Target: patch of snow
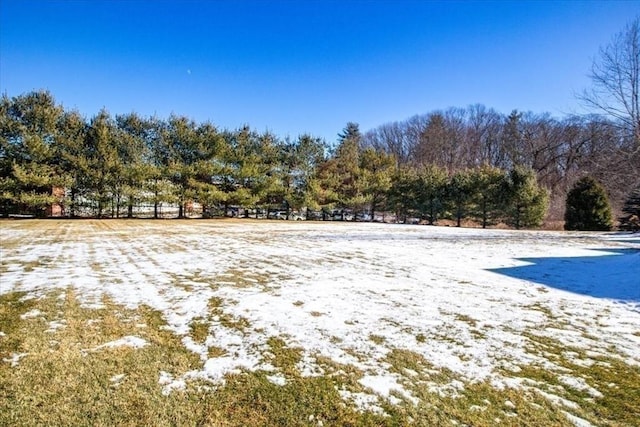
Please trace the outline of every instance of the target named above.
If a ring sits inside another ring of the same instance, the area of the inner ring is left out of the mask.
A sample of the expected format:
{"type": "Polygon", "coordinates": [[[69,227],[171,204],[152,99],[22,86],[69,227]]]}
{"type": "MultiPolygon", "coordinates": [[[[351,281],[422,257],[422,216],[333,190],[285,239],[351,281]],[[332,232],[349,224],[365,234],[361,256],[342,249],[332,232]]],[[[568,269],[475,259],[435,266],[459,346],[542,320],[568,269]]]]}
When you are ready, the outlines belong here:
{"type": "Polygon", "coordinates": [[[542,391],[543,390],[536,389],[536,393],[537,392],[549,401],[557,405],[561,405],[571,409],[578,409],[579,405],[572,401],[553,394],[542,391]]]}
{"type": "Polygon", "coordinates": [[[45,332],[49,333],[53,333],[57,331],[58,329],[62,329],[66,327],[66,320],[63,319],[58,321],[54,320],[55,321],[50,321],[48,325],[49,327],[45,332]]]}
{"type": "Polygon", "coordinates": [[[123,338],[106,343],[93,348],[91,351],[97,351],[106,348],[127,347],[131,347],[137,349],[144,347],[148,344],[147,341],[139,337],[133,336],[125,336],[123,338]]]}
{"type": "Polygon", "coordinates": [[[21,315],[20,314],[20,319],[24,320],[43,316],[43,313],[38,309],[33,309],[28,312],[21,315]]]}
{"type": "Polygon", "coordinates": [[[126,376],[126,374],[117,374],[119,375],[115,375],[110,378],[111,386],[112,388],[116,388],[120,386],[121,382],[126,376]]]}
{"type": "Polygon", "coordinates": [[[305,352],[302,356],[301,360],[296,364],[296,368],[300,373],[301,377],[316,377],[320,376],[325,375],[325,370],[319,365],[317,363],[316,359],[309,354],[305,352]]]}
{"type": "Polygon", "coordinates": [[[356,408],[361,411],[373,412],[379,415],[384,415],[385,412],[380,405],[379,398],[375,395],[359,392],[352,392],[343,388],[338,391],[343,400],[350,402],[355,405],[356,408]]]}
{"type": "Polygon", "coordinates": [[[241,372],[241,369],[254,369],[255,366],[259,365],[259,360],[251,358],[244,358],[237,356],[228,356],[208,359],[204,365],[204,372],[209,379],[215,382],[224,383],[224,377],[228,374],[237,374],[241,372]]]}
{"type": "Polygon", "coordinates": [[[432,382],[427,383],[427,388],[430,392],[438,395],[444,397],[456,398],[460,396],[459,392],[464,390],[464,383],[458,380],[453,380],[447,384],[440,384],[432,382]]]}
{"type": "Polygon", "coordinates": [[[598,398],[603,397],[603,394],[601,392],[587,384],[583,378],[578,378],[566,375],[558,376],[558,380],[564,384],[576,390],[583,391],[587,392],[591,397],[598,398]]]}
{"type": "Polygon", "coordinates": [[[398,382],[396,376],[389,374],[387,375],[366,375],[359,379],[358,382],[365,387],[386,398],[390,397],[392,390],[400,394],[408,400],[417,405],[418,400],[402,387],[398,382]]]}
{"type": "Polygon", "coordinates": [[[286,385],[287,381],[285,377],[281,375],[269,375],[271,376],[266,376],[267,380],[272,383],[279,386],[283,386],[286,385]]]}
{"type": "Polygon", "coordinates": [[[28,355],[28,353],[13,353],[10,358],[3,358],[3,361],[11,364],[11,367],[16,367],[21,359],[28,355]]]}
{"type": "Polygon", "coordinates": [[[180,379],[175,380],[171,374],[164,371],[160,371],[158,383],[163,386],[162,393],[163,395],[168,396],[174,390],[183,390],[186,388],[186,384],[184,380],[180,379]]]}
{"type": "Polygon", "coordinates": [[[580,417],[574,415],[566,411],[562,411],[569,421],[573,423],[575,427],[595,427],[593,424],[586,420],[580,417]]]}

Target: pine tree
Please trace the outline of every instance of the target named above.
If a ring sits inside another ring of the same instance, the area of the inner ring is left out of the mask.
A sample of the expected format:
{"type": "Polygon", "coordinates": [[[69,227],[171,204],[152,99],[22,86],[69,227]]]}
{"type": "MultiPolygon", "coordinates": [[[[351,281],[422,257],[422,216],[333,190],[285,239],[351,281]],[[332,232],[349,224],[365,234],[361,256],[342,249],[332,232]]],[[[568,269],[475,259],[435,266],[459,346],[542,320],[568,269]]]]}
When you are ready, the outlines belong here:
{"type": "Polygon", "coordinates": [[[296,141],[290,142],[286,140],[280,147],[283,185],[284,189],[284,199],[290,208],[299,210],[306,207],[308,216],[311,210],[321,209],[318,200],[320,188],[317,178],[318,166],[324,161],[325,147],[324,140],[312,136],[308,134],[303,134],[298,137],[296,141]]]}
{"type": "Polygon", "coordinates": [[[60,122],[63,112],[62,107],[56,105],[52,95],[44,90],[10,98],[3,94],[0,104],[0,210],[6,214],[11,212],[33,214],[39,216],[45,216],[47,207],[63,201],[53,193],[54,188],[63,186],[64,180],[56,158],[56,147],[60,129],[60,122]]]}
{"type": "Polygon", "coordinates": [[[471,182],[473,207],[470,213],[473,218],[481,223],[483,228],[493,224],[498,220],[500,215],[502,206],[501,199],[501,189],[504,184],[505,175],[501,169],[493,167],[486,164],[471,171],[471,182]]]}
{"type": "Polygon", "coordinates": [[[114,198],[120,190],[122,169],[122,163],[115,143],[117,139],[117,130],[116,123],[106,110],[102,110],[91,119],[85,137],[84,151],[83,155],[86,156],[87,167],[83,181],[87,191],[87,196],[93,203],[94,215],[98,217],[109,215],[105,209],[111,207],[111,217],[115,214],[114,198]]]}
{"type": "Polygon", "coordinates": [[[456,226],[460,228],[462,219],[466,216],[470,208],[473,194],[473,185],[471,173],[467,170],[462,170],[457,172],[449,178],[447,185],[447,196],[446,198],[449,205],[449,209],[453,210],[456,221],[456,226]]]}
{"type": "Polygon", "coordinates": [[[620,218],[620,229],[635,232],[640,231],[640,185],[638,185],[631,193],[625,202],[622,211],[625,215],[620,218]]]}
{"type": "Polygon", "coordinates": [[[419,170],[416,182],[416,187],[415,191],[417,206],[422,217],[428,220],[429,225],[433,225],[437,220],[444,207],[445,202],[447,179],[446,171],[436,166],[427,166],[419,170]]]}
{"type": "Polygon", "coordinates": [[[86,155],[85,144],[87,128],[84,118],[76,111],[64,114],[61,120],[61,132],[56,145],[56,154],[61,171],[67,196],[64,202],[65,213],[72,218],[76,217],[80,212],[84,201],[86,201],[86,179],[89,167],[86,155]]]}
{"type": "Polygon", "coordinates": [[[415,183],[417,180],[417,174],[415,169],[410,167],[400,167],[395,173],[393,177],[391,186],[388,192],[388,206],[395,212],[398,222],[406,223],[408,217],[414,214],[416,206],[416,196],[415,192],[417,187],[415,183]]]}
{"type": "Polygon", "coordinates": [[[506,223],[518,229],[522,228],[539,227],[542,223],[549,205],[549,197],[547,192],[538,185],[535,173],[532,169],[519,166],[516,166],[506,174],[504,185],[503,194],[505,205],[506,223]]]}
{"type": "Polygon", "coordinates": [[[324,209],[340,208],[342,212],[342,219],[345,219],[345,209],[351,209],[362,207],[365,203],[363,171],[361,167],[361,135],[357,124],[350,122],[339,136],[339,141],[334,154],[319,167],[319,176],[321,191],[320,203],[324,209]]]}
{"type": "Polygon", "coordinates": [[[211,208],[221,205],[226,198],[226,194],[218,184],[218,179],[224,171],[224,164],[222,160],[224,155],[228,150],[227,141],[214,125],[208,123],[199,126],[197,131],[202,143],[203,154],[195,166],[196,175],[193,184],[196,190],[196,198],[201,203],[203,217],[210,217],[211,208]]]}
{"type": "Polygon", "coordinates": [[[364,195],[370,207],[370,218],[373,220],[378,209],[385,208],[387,194],[392,184],[392,179],[396,166],[396,161],[394,156],[371,148],[366,148],[362,153],[360,161],[361,163],[362,177],[364,182],[363,189],[364,195]]]}
{"type": "Polygon", "coordinates": [[[572,230],[595,231],[607,231],[612,229],[612,214],[611,209],[607,195],[603,187],[594,179],[590,177],[584,177],[577,181],[574,186],[567,195],[565,217],[565,230],[572,230]]]}

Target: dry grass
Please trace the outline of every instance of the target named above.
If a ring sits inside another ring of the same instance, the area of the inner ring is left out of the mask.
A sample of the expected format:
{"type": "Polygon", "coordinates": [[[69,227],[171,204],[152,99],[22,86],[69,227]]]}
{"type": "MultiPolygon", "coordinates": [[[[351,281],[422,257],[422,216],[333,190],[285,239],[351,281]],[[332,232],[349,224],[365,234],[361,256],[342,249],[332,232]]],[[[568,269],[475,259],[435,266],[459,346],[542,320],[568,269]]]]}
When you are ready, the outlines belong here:
{"type": "MultiPolygon", "coordinates": [[[[331,425],[380,425],[385,421],[375,414],[364,414],[345,406],[335,388],[336,378],[302,378],[294,366],[300,358],[300,350],[288,347],[283,340],[276,338],[269,339],[273,364],[290,379],[284,387],[271,383],[264,372],[244,373],[228,376],[225,386],[215,386],[197,381],[188,383],[186,391],[175,391],[165,396],[158,381],[160,372],[168,372],[175,378],[200,365],[199,357],[184,348],[178,337],[162,328],[164,322],[158,313],[145,307],[131,311],[104,300],[104,309],[83,309],[71,291],[53,293],[42,299],[24,299],[24,295],[13,293],[0,296],[0,324],[5,335],[0,341],[0,355],[7,360],[17,353],[25,354],[14,367],[7,361],[0,365],[0,425],[201,425],[224,426],[259,425],[308,425],[310,415],[331,425]],[[137,336],[146,340],[149,345],[138,349],[123,347],[95,349],[99,345],[129,335],[137,336]],[[65,320],[65,326],[48,333],[50,320],[65,320]],[[40,314],[24,318],[20,316],[38,309],[40,314]]],[[[211,348],[212,357],[224,355],[224,349],[211,348]]]]}
{"type": "MultiPolygon", "coordinates": [[[[366,391],[358,382],[363,373],[353,367],[337,364],[326,358],[316,358],[326,374],[318,377],[302,377],[297,366],[302,357],[302,350],[288,345],[284,338],[270,337],[265,357],[287,381],[283,386],[269,381],[269,372],[247,372],[227,376],[225,386],[195,380],[188,382],[185,391],[176,390],[166,396],[159,381],[160,372],[168,372],[175,378],[201,366],[199,357],[185,349],[179,337],[166,330],[161,314],[146,307],[130,310],[114,304],[105,298],[101,309],[84,309],[69,288],[35,300],[17,292],[0,296],[0,324],[5,335],[0,339],[0,380],[0,425],[265,425],[309,425],[310,416],[326,425],[404,425],[411,423],[422,426],[456,423],[475,426],[510,425],[571,425],[562,411],[567,411],[599,425],[633,425],[640,416],[640,368],[629,366],[614,358],[600,358],[590,368],[578,365],[563,356],[568,349],[550,339],[530,336],[532,351],[541,347],[555,355],[561,366],[586,379],[590,385],[603,392],[603,398],[594,398],[583,391],[561,385],[559,374],[534,365],[522,367],[517,375],[536,385],[519,389],[498,389],[485,382],[463,384],[452,372],[436,368],[423,356],[408,350],[394,349],[385,360],[399,376],[404,387],[416,399],[414,403],[403,394],[392,392],[399,405],[382,399],[380,405],[387,415],[359,411],[340,396],[338,389],[358,393],[366,391]],[[149,344],[139,349],[124,347],[95,349],[101,345],[126,336],[138,336],[149,344]],[[537,389],[580,404],[574,409],[554,405],[537,389]],[[11,366],[15,354],[24,355],[11,366]]],[[[190,334],[195,341],[203,341],[209,321],[198,319],[193,322],[190,334]]],[[[225,348],[210,347],[209,357],[226,356],[225,348]]],[[[209,306],[219,315],[222,311],[222,300],[213,300],[209,306]]],[[[579,350],[571,349],[573,355],[586,358],[579,350]]],[[[380,338],[372,334],[371,341],[381,342],[380,338]]]]}

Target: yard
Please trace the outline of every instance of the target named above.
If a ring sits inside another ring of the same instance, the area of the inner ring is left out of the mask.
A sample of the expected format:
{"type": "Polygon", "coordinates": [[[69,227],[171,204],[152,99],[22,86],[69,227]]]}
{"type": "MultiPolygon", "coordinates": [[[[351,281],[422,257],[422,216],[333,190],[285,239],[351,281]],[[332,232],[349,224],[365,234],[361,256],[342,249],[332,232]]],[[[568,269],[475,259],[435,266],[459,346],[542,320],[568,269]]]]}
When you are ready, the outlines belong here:
{"type": "Polygon", "coordinates": [[[409,425],[637,425],[640,418],[640,238],[637,234],[486,230],[387,224],[230,220],[167,221],[117,220],[0,221],[0,425],[409,425]]]}

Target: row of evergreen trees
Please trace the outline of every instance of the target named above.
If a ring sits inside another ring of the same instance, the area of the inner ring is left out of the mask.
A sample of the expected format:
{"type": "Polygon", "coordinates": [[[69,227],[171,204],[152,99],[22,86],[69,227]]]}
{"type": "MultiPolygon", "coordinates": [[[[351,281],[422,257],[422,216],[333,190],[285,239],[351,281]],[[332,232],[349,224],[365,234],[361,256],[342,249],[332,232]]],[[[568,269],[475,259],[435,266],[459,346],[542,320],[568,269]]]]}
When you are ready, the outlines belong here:
{"type": "Polygon", "coordinates": [[[134,113],[113,117],[103,110],[88,121],[75,111],[65,111],[47,91],[38,91],[11,98],[4,95],[0,103],[0,214],[27,213],[44,216],[51,205],[60,204],[68,216],[90,215],[94,216],[132,217],[140,204],[152,206],[154,216],[158,218],[161,205],[178,205],[178,217],[185,216],[187,206],[194,201],[200,204],[205,215],[213,209],[239,206],[247,208],[274,207],[292,210],[348,210],[367,213],[371,219],[380,211],[393,211],[402,219],[417,218],[433,223],[443,217],[452,217],[459,223],[465,218],[473,219],[485,226],[504,220],[516,228],[538,226],[543,221],[549,194],[538,186],[534,171],[523,167],[515,167],[508,171],[488,166],[452,171],[429,164],[400,165],[395,156],[364,144],[357,125],[350,122],[339,136],[337,146],[333,150],[321,139],[304,134],[294,140],[278,138],[268,132],[258,133],[246,127],[233,131],[219,130],[210,123],[197,123],[184,117],[172,116],[165,120],[141,117],[134,113]]]}

